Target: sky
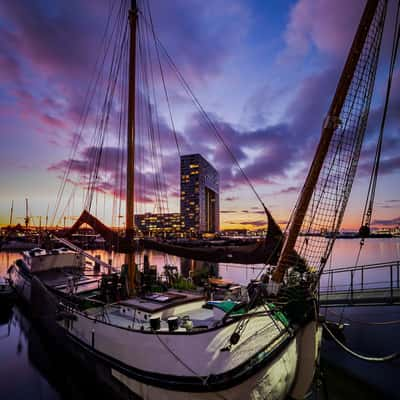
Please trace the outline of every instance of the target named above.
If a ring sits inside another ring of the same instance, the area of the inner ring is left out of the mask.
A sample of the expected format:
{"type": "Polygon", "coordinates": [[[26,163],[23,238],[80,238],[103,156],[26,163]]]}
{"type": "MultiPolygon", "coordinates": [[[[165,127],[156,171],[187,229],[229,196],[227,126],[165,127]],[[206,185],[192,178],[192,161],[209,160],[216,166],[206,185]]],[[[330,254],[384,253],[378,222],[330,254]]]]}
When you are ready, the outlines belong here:
{"type": "MultiPolygon", "coordinates": [[[[157,35],[204,108],[216,124],[227,144],[276,220],[283,224],[287,221],[303,183],[319,137],[321,128],[366,0],[215,0],[211,3],[200,0],[149,0],[157,35]]],[[[112,0],[87,1],[73,0],[6,0],[0,4],[0,225],[8,223],[11,204],[14,200],[14,222],[22,222],[26,198],[28,198],[33,223],[38,223],[38,216],[53,212],[64,169],[71,157],[71,149],[79,131],[86,93],[92,79],[109,11],[117,8],[112,0]]],[[[220,143],[212,144],[210,130],[187,100],[172,73],[165,69],[167,85],[181,152],[201,152],[220,172],[221,228],[263,228],[266,222],[260,204],[220,143]]],[[[400,72],[398,64],[395,69],[373,219],[374,226],[386,227],[400,225],[400,72]]],[[[394,0],[389,0],[389,8],[368,127],[355,183],[342,227],[346,229],[358,229],[370,174],[385,92],[394,16],[394,0]]],[[[164,153],[163,162],[151,170],[149,156],[143,156],[148,163],[137,174],[138,212],[154,210],[154,198],[144,183],[152,175],[161,176],[161,185],[168,194],[168,211],[179,211],[179,161],[165,102],[160,102],[158,123],[161,128],[160,150],[164,153]]],[[[93,207],[99,217],[110,223],[116,212],[112,193],[117,193],[118,173],[110,160],[120,159],[115,123],[111,120],[100,169],[103,176],[93,207]]],[[[93,110],[73,158],[71,181],[83,178],[94,153],[93,134],[96,116],[93,110]]],[[[71,223],[83,207],[81,187],[65,211],[71,223]]],[[[114,115],[118,115],[118,106],[113,106],[114,115]]],[[[159,81],[156,92],[163,92],[159,81]]]]}

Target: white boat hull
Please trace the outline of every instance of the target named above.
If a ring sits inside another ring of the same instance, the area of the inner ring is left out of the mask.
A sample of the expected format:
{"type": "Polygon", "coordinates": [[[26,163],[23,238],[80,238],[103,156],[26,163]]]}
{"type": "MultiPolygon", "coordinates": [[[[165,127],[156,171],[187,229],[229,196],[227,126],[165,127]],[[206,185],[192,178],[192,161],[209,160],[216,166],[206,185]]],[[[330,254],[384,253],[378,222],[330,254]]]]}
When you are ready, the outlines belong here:
{"type": "Polygon", "coordinates": [[[290,333],[277,321],[272,321],[272,317],[265,315],[252,318],[242,333],[238,344],[233,346],[230,351],[224,350],[229,346],[231,337],[237,327],[237,322],[222,327],[195,333],[181,332],[165,332],[154,333],[150,331],[142,332],[138,329],[134,330],[118,327],[97,319],[88,317],[79,313],[74,313],[74,321],[66,324],[60,323],[67,328],[69,334],[94,350],[120,361],[124,365],[134,367],[142,371],[150,371],[160,374],[186,377],[194,375],[204,377],[226,373],[244,363],[259,352],[270,352],[282,343],[290,338],[290,333]]]}
{"type": "MultiPolygon", "coordinates": [[[[107,375],[133,393],[144,399],[233,399],[263,399],[276,400],[283,399],[290,393],[296,400],[304,397],[312,381],[318,354],[317,326],[316,322],[311,322],[294,334],[284,329],[283,324],[266,315],[252,318],[243,332],[239,341],[230,351],[224,350],[229,344],[229,340],[235,330],[237,323],[227,325],[195,334],[155,333],[117,327],[79,312],[74,312],[74,320],[57,322],[53,319],[51,328],[60,331],[75,347],[88,354],[108,371],[107,375]],[[233,377],[219,383],[216,378],[228,375],[233,377]],[[309,354],[305,358],[302,354],[309,354]]],[[[45,297],[49,294],[46,289],[40,301],[31,299],[31,292],[38,293],[25,276],[12,271],[12,279],[18,293],[29,303],[43,304],[50,302],[45,297]]],[[[49,324],[48,313],[44,319],[49,324]]]]}
{"type": "Polygon", "coordinates": [[[256,400],[266,399],[271,400],[283,400],[290,391],[294,381],[296,369],[297,351],[297,346],[295,338],[276,359],[266,367],[248,379],[228,389],[212,392],[204,392],[198,393],[181,391],[179,392],[148,385],[128,377],[122,373],[116,370],[112,369],[112,376],[127,387],[131,391],[140,397],[145,400],[202,400],[215,399],[243,400],[247,399],[256,400]]]}

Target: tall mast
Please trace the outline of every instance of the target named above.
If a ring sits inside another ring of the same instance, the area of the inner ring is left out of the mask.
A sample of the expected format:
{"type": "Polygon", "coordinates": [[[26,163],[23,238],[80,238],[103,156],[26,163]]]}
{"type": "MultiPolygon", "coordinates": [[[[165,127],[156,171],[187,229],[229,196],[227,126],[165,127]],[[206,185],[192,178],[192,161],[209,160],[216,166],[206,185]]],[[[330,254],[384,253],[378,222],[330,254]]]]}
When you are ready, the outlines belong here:
{"type": "MultiPolygon", "coordinates": [[[[136,0],[131,0],[131,8],[129,12],[130,36],[129,65],[129,82],[128,105],[127,141],[127,165],[126,210],[126,238],[130,248],[134,235],[134,175],[135,167],[134,163],[135,149],[135,105],[136,79],[136,40],[137,18],[137,7],[136,0]]],[[[135,290],[135,277],[136,267],[134,261],[134,254],[128,252],[126,256],[126,262],[128,266],[128,284],[131,295],[135,290]]]]}
{"type": "Polygon", "coordinates": [[[10,227],[12,226],[13,214],[14,202],[12,199],[10,214],[10,218],[9,223],[10,227]]]}
{"type": "Polygon", "coordinates": [[[24,222],[25,222],[25,228],[28,229],[30,217],[29,219],[29,213],[28,198],[26,198],[25,201],[25,206],[26,210],[24,222]]]}
{"type": "Polygon", "coordinates": [[[341,112],[359,60],[371,25],[380,0],[368,0],[366,5],[343,70],[327,117],[324,123],[320,140],[310,169],[298,201],[280,257],[272,278],[274,282],[279,284],[283,279],[285,272],[290,266],[290,260],[313,193],[315,188],[334,133],[338,125],[341,112]]]}
{"type": "Polygon", "coordinates": [[[48,221],[49,207],[49,203],[46,211],[45,224],[45,229],[47,232],[48,226],[48,221]]]}

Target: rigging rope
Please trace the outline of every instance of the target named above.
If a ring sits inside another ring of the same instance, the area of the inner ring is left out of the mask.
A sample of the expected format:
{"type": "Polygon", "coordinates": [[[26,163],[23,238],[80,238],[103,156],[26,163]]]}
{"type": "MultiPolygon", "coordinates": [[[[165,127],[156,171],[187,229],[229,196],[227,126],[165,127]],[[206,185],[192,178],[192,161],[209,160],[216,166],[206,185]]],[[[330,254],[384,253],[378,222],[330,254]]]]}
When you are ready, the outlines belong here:
{"type": "Polygon", "coordinates": [[[341,342],[336,337],[331,331],[328,327],[326,323],[322,323],[323,327],[335,342],[345,351],[355,357],[364,361],[373,362],[386,362],[394,360],[400,358],[400,353],[394,353],[387,356],[380,357],[376,357],[366,356],[356,352],[352,350],[341,342]]]}
{"type": "MultiPolygon", "coordinates": [[[[126,111],[124,107],[124,90],[118,91],[126,86],[126,71],[122,65],[126,64],[127,25],[125,17],[127,2],[121,1],[118,7],[115,2],[110,3],[107,22],[91,81],[86,94],[84,106],[80,122],[79,134],[76,135],[57,195],[57,201],[52,221],[52,225],[61,211],[60,220],[70,208],[75,209],[71,204],[74,200],[75,193],[80,187],[85,188],[83,194],[83,208],[90,212],[93,205],[97,214],[101,207],[99,207],[98,191],[103,192],[103,215],[105,212],[105,194],[109,183],[103,175],[103,165],[111,162],[109,153],[104,151],[106,144],[106,132],[111,124],[111,113],[115,111],[114,103],[120,101],[120,112],[116,120],[118,144],[120,148],[123,128],[126,111]],[[77,160],[75,156],[87,125],[90,110],[97,114],[95,126],[83,160],[77,160]],[[79,179],[75,182],[69,176],[76,171],[74,162],[85,162],[85,172],[78,172],[79,179]],[[60,210],[67,183],[73,184],[72,192],[63,209],[60,210]],[[100,93],[100,89],[105,91],[104,98],[100,93]]],[[[168,187],[164,175],[160,121],[157,117],[158,111],[156,96],[155,73],[160,77],[160,89],[164,93],[171,128],[178,154],[181,157],[181,151],[178,135],[172,113],[172,106],[167,87],[165,65],[169,66],[189,97],[237,166],[257,198],[264,207],[264,203],[222,136],[217,125],[208,115],[160,41],[157,37],[148,1],[144,1],[142,10],[138,11],[141,15],[146,14],[147,18],[142,18],[138,25],[138,34],[140,41],[138,51],[140,55],[138,73],[140,77],[138,85],[143,91],[144,97],[140,101],[146,107],[137,114],[142,113],[142,131],[147,134],[150,146],[150,162],[153,172],[152,177],[154,189],[156,211],[163,213],[168,212],[168,187]],[[168,58],[166,64],[161,61],[164,55],[168,58]]],[[[113,225],[118,225],[121,212],[121,200],[117,208],[117,197],[122,198],[122,156],[118,152],[115,162],[121,173],[117,179],[117,174],[111,176],[115,181],[114,186],[119,185],[119,191],[114,188],[111,220],[113,225]]],[[[141,174],[140,179],[144,180],[146,174],[141,174]]]]}
{"type": "Polygon", "coordinates": [[[147,133],[150,146],[150,158],[152,169],[152,173],[155,202],[155,212],[163,213],[165,203],[168,210],[168,203],[165,189],[166,185],[164,180],[162,164],[162,154],[160,144],[160,130],[157,118],[158,110],[156,99],[154,78],[153,65],[151,58],[151,52],[150,47],[145,45],[149,42],[149,34],[147,26],[143,27],[140,25],[138,26],[139,36],[143,39],[139,41],[139,49],[142,78],[142,93],[144,97],[143,102],[146,111],[145,118],[147,125],[143,127],[147,133]]]}
{"type": "Polygon", "coordinates": [[[102,108],[102,117],[99,124],[96,137],[98,138],[97,145],[93,147],[93,165],[90,174],[85,208],[90,211],[94,192],[98,189],[97,186],[99,175],[99,171],[105,136],[108,126],[112,106],[120,69],[124,52],[123,53],[124,44],[127,39],[128,26],[121,20],[119,24],[118,35],[118,39],[113,51],[105,99],[102,108]]]}
{"type": "MultiPolygon", "coordinates": [[[[165,47],[159,38],[155,35],[155,39],[166,58],[170,66],[180,81],[184,89],[200,112],[206,122],[208,123],[215,135],[221,143],[232,160],[239,170],[251,189],[257,199],[264,208],[266,207],[258,192],[256,190],[250,179],[241,166],[239,162],[225,141],[219,129],[214,121],[210,117],[203,107],[195,94],[179,69],[172,59],[165,47]]],[[[144,15],[143,14],[143,18],[145,22],[150,25],[150,23],[144,15]]]]}
{"type": "MultiPolygon", "coordinates": [[[[357,254],[355,263],[355,267],[357,267],[359,263],[359,261],[364,244],[364,239],[361,239],[359,248],[357,254]]],[[[343,305],[341,310],[339,322],[341,323],[342,322],[345,310],[345,305],[343,305]]],[[[347,295],[347,299],[348,301],[351,293],[351,282],[350,282],[348,288],[347,295]]],[[[333,277],[332,275],[332,279],[333,281],[333,277]]]]}
{"type": "Polygon", "coordinates": [[[384,107],[383,112],[375,155],[369,186],[360,229],[360,235],[363,237],[369,236],[370,232],[370,226],[374,203],[378,175],[382,149],[383,137],[387,115],[389,101],[390,97],[393,75],[398,51],[400,35],[400,1],[398,1],[396,14],[392,48],[390,64],[387,84],[384,107]]]}
{"type": "MultiPolygon", "coordinates": [[[[106,41],[114,8],[114,2],[110,7],[105,28],[102,37],[97,58],[94,65],[93,70],[92,77],[87,89],[85,96],[83,110],[80,116],[78,127],[80,127],[78,135],[74,137],[74,142],[70,152],[69,161],[63,175],[62,182],[57,192],[55,208],[49,225],[54,225],[55,220],[58,212],[68,179],[74,160],[73,158],[77,151],[78,146],[81,140],[83,132],[89,113],[91,103],[92,103],[101,74],[103,68],[106,60],[106,55],[111,41],[106,41]],[[101,57],[102,51],[100,50],[104,48],[103,57],[101,57]],[[98,67],[99,69],[98,74],[95,73],[98,67]],[[101,58],[101,60],[100,67],[98,66],[101,58]]],[[[76,185],[73,190],[76,191],[76,185]]]]}
{"type": "MultiPolygon", "coordinates": [[[[202,383],[202,384],[206,386],[208,380],[211,375],[211,374],[205,377],[203,377],[200,375],[195,371],[186,363],[169,347],[167,343],[165,343],[157,333],[155,330],[154,332],[153,332],[159,341],[168,352],[181,364],[190,372],[196,376],[202,383]]],[[[215,396],[224,400],[228,399],[220,393],[214,392],[215,396]]]]}
{"type": "Polygon", "coordinates": [[[159,49],[159,45],[157,39],[153,22],[152,16],[150,10],[149,1],[147,3],[149,18],[154,44],[156,51],[157,59],[161,77],[163,86],[164,94],[166,98],[170,120],[172,130],[179,157],[181,156],[181,153],[178,139],[174,121],[173,119],[172,112],[165,80],[164,73],[162,66],[159,49]]]}
{"type": "MultiPolygon", "coordinates": [[[[93,85],[89,85],[85,103],[83,115],[81,118],[81,126],[79,135],[74,144],[64,176],[62,184],[59,189],[57,197],[56,208],[53,215],[52,224],[57,214],[65,188],[65,184],[70,181],[73,185],[73,190],[60,216],[60,220],[65,214],[76,191],[79,186],[84,187],[83,200],[83,208],[90,209],[91,204],[94,192],[97,188],[95,184],[98,179],[98,170],[96,166],[100,161],[102,149],[102,143],[107,126],[109,113],[106,107],[110,105],[109,92],[113,93],[112,82],[113,72],[115,76],[115,63],[117,56],[118,39],[121,40],[124,23],[124,5],[122,1],[115,17],[115,22],[109,30],[110,22],[109,20],[103,36],[102,52],[100,51],[99,56],[102,55],[100,66],[96,69],[100,56],[93,71],[98,73],[93,75],[94,80],[93,85]],[[91,146],[87,148],[87,157],[85,171],[81,176],[80,182],[73,182],[69,177],[73,163],[77,161],[73,157],[77,150],[77,147],[81,139],[88,117],[89,112],[97,91],[107,83],[107,89],[105,98],[102,108],[100,105],[97,111],[96,125],[93,132],[91,146]],[[109,78],[107,82],[102,77],[105,69],[110,48],[115,36],[115,42],[110,67],[109,78]],[[89,181],[85,181],[89,173],[89,181]]],[[[109,15],[109,19],[112,17],[113,7],[112,7],[109,15]]]]}

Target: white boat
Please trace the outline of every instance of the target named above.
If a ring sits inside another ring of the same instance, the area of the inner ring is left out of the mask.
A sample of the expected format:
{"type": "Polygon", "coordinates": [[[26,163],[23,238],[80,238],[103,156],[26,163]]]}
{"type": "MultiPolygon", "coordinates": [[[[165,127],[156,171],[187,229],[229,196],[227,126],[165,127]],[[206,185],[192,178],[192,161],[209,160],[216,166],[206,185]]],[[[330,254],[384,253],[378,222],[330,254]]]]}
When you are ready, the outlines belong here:
{"type": "MultiPolygon", "coordinates": [[[[32,277],[35,276],[40,279],[48,285],[58,290],[70,288],[73,281],[74,287],[89,280],[84,274],[83,270],[85,266],[85,257],[78,252],[62,247],[48,251],[37,247],[31,250],[22,252],[22,258],[17,260],[9,270],[10,277],[19,296],[23,298],[26,302],[30,303],[32,294],[31,286],[32,277]]],[[[97,286],[99,278],[90,280],[95,281],[97,286]]]]}
{"type": "MultiPolygon", "coordinates": [[[[319,275],[325,266],[340,226],[355,173],[366,124],[377,61],[386,6],[385,0],[368,0],[327,118],[324,124],[320,142],[303,189],[295,209],[278,262],[269,276],[240,301],[211,302],[196,294],[170,290],[164,293],[129,296],[122,295],[125,283],[131,291],[135,286],[136,269],[132,255],[127,255],[128,275],[124,281],[120,275],[110,275],[110,280],[90,282],[79,271],[84,264],[83,251],[60,251],[55,254],[39,251],[24,253],[24,260],[14,264],[10,272],[16,289],[30,306],[36,319],[58,343],[72,352],[89,367],[94,365],[100,378],[114,388],[119,394],[139,396],[144,399],[259,399],[280,400],[289,396],[294,399],[303,399],[309,390],[317,365],[321,335],[318,319],[318,306],[315,299],[319,275]],[[356,111],[351,109],[355,96],[358,100],[356,111]],[[53,273],[63,277],[63,283],[53,277],[53,273]],[[321,232],[335,232],[326,239],[321,232]]],[[[130,60],[134,62],[137,19],[144,13],[137,10],[135,1],[130,11],[131,41],[130,60]]],[[[133,228],[133,188],[127,194],[126,237],[132,240],[133,228]]],[[[128,137],[134,132],[134,106],[131,101],[133,95],[130,90],[128,137]]],[[[128,153],[128,190],[133,183],[131,158],[128,153]]],[[[134,69],[129,87],[134,88],[134,69]]]]}
{"type": "Polygon", "coordinates": [[[74,343],[76,352],[79,348],[88,352],[97,364],[106,365],[112,377],[143,398],[206,399],[218,396],[231,399],[242,399],[250,395],[254,397],[268,395],[272,399],[282,399],[284,394],[302,385],[302,390],[307,390],[311,382],[318,352],[320,332],[316,341],[317,324],[315,320],[308,321],[301,326],[290,325],[282,313],[274,309],[272,304],[263,304],[245,312],[241,303],[230,301],[209,302],[202,296],[187,292],[172,291],[127,299],[108,304],[102,304],[94,299],[100,285],[100,280],[83,276],[84,256],[77,252],[59,248],[50,252],[39,249],[29,252],[25,252],[23,260],[18,260],[11,270],[11,277],[17,291],[31,307],[32,313],[50,331],[54,331],[58,338],[74,343]],[[246,327],[238,334],[238,324],[245,319],[246,327]],[[85,299],[85,305],[79,305],[78,298],[85,299]],[[303,374],[297,370],[301,361],[303,374]]]}

